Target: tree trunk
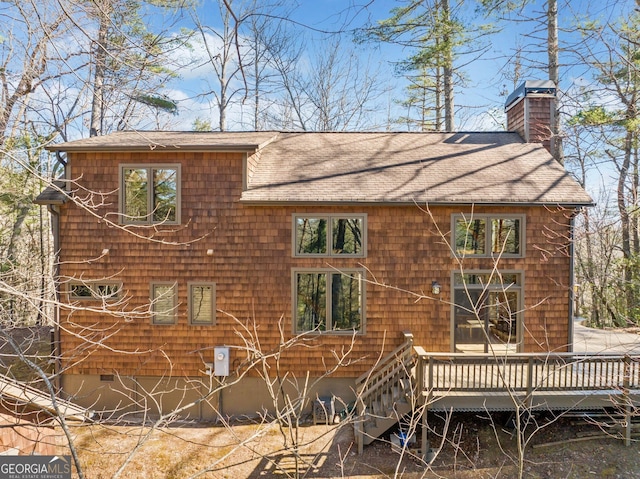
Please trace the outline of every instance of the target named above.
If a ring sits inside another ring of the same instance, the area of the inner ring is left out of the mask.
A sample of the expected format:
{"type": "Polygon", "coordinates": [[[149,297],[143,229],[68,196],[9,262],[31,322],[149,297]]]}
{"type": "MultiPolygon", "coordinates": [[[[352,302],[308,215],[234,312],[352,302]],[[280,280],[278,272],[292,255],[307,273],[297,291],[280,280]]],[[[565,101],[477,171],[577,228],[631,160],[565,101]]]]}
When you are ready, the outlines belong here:
{"type": "Polygon", "coordinates": [[[449,132],[453,132],[455,127],[454,120],[454,99],[453,76],[453,57],[450,27],[450,11],[449,0],[442,0],[442,14],[444,26],[443,38],[445,55],[443,64],[444,84],[445,114],[445,130],[449,132]]]}
{"type": "Polygon", "coordinates": [[[95,43],[93,88],[92,105],[90,123],[90,137],[102,135],[102,131],[104,112],[104,86],[106,70],[108,32],[110,21],[110,5],[108,1],[97,4],[98,14],[100,20],[99,25],[98,37],[95,43]]]}
{"type": "MultiPolygon", "coordinates": [[[[590,286],[591,316],[591,324],[599,328],[603,326],[601,323],[600,306],[602,294],[598,294],[597,290],[596,273],[591,232],[591,218],[589,208],[585,208],[582,212],[584,223],[585,246],[586,252],[586,259],[581,262],[583,266],[583,281],[587,282],[590,286]]],[[[580,182],[583,187],[586,185],[587,174],[585,159],[582,154],[582,150],[578,147],[577,152],[579,160],[581,175],[580,182]]],[[[579,314],[579,307],[576,313],[579,314]]]]}
{"type": "Polygon", "coordinates": [[[260,86],[260,63],[259,52],[260,44],[256,35],[254,39],[254,50],[255,54],[254,65],[254,75],[255,79],[254,92],[254,115],[253,127],[254,131],[259,131],[258,119],[259,115],[260,86]]]}
{"type": "Polygon", "coordinates": [[[632,281],[630,285],[633,304],[632,317],[634,323],[638,323],[640,320],[637,316],[637,312],[639,311],[638,302],[640,298],[640,274],[638,271],[639,251],[639,239],[638,209],[639,205],[638,200],[638,186],[639,182],[638,161],[638,147],[633,145],[637,143],[637,139],[632,139],[632,151],[630,152],[632,173],[630,207],[628,208],[631,212],[629,216],[630,238],[630,254],[633,259],[630,263],[628,267],[630,269],[632,281]]]}
{"type": "MultiPolygon", "coordinates": [[[[548,59],[549,79],[553,81],[557,88],[559,88],[559,54],[558,31],[558,9],[557,0],[548,0],[547,22],[548,34],[548,59]]],[[[559,110],[557,107],[558,102],[556,102],[556,108],[552,116],[551,129],[551,142],[552,154],[556,160],[562,164],[564,163],[562,140],[560,133],[560,119],[559,110]]]]}
{"type": "Polygon", "coordinates": [[[640,254],[640,240],[639,221],[640,217],[637,212],[640,206],[640,202],[638,197],[640,186],[640,177],[638,151],[638,146],[636,145],[632,154],[633,175],[632,178],[632,191],[631,193],[632,197],[633,213],[631,221],[632,235],[633,240],[632,245],[632,253],[635,257],[640,254]]]}
{"type": "Polygon", "coordinates": [[[220,82],[221,89],[220,96],[220,102],[218,106],[219,108],[219,131],[223,132],[226,131],[226,83],[223,77],[221,77],[220,82]]]}
{"type": "Polygon", "coordinates": [[[630,223],[630,219],[625,198],[625,186],[630,165],[632,142],[632,132],[628,131],[625,137],[624,158],[619,175],[617,189],[617,201],[618,211],[620,215],[621,231],[622,238],[621,245],[624,262],[624,280],[625,302],[626,311],[625,316],[630,320],[634,299],[632,284],[633,275],[631,266],[630,223]]]}
{"type": "Polygon", "coordinates": [[[582,262],[585,266],[586,278],[582,279],[588,281],[590,286],[591,315],[590,319],[592,325],[599,328],[603,326],[601,322],[599,303],[600,303],[600,295],[598,295],[596,290],[597,286],[595,282],[595,271],[593,257],[593,250],[591,242],[592,240],[590,236],[591,223],[588,209],[583,210],[584,226],[586,237],[586,261],[582,262]]]}
{"type": "Polygon", "coordinates": [[[435,123],[434,127],[435,131],[441,131],[443,126],[442,115],[442,99],[443,95],[441,70],[440,67],[436,67],[435,92],[434,96],[435,98],[435,123]]]}

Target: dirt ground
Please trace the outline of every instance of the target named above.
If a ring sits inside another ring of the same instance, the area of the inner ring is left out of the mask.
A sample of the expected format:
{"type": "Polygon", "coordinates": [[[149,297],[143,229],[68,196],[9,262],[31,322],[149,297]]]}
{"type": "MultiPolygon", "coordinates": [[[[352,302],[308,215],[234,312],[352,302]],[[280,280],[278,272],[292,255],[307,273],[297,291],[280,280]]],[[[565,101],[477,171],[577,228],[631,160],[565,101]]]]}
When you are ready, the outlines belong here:
{"type": "MultiPolygon", "coordinates": [[[[435,431],[430,434],[431,446],[440,450],[430,466],[418,459],[412,446],[401,455],[389,442],[389,436],[366,447],[363,455],[358,455],[353,444],[353,428],[347,424],[342,426],[310,425],[299,428],[300,462],[296,465],[293,454],[283,448],[283,436],[275,425],[235,424],[230,427],[219,426],[187,425],[157,429],[139,446],[150,430],[136,426],[96,426],[75,428],[76,443],[87,478],[98,479],[110,477],[127,461],[127,453],[139,447],[122,473],[125,478],[181,478],[194,477],[239,479],[243,478],[294,477],[296,469],[303,478],[356,478],[360,479],[396,477],[409,478],[518,478],[517,440],[510,426],[511,422],[508,414],[482,415],[466,413],[452,416],[444,444],[440,448],[443,421],[434,415],[428,420],[435,431]]],[[[622,440],[607,435],[589,419],[575,416],[553,419],[549,416],[535,416],[536,425],[527,428],[527,434],[533,433],[524,451],[523,478],[640,478],[640,444],[635,442],[627,448],[622,440]]],[[[611,418],[597,417],[596,421],[613,423],[611,418]]],[[[615,436],[617,428],[608,428],[608,433],[615,436]]]]}
{"type": "MultiPolygon", "coordinates": [[[[273,424],[235,423],[229,426],[182,422],[154,430],[136,425],[75,425],[72,431],[82,467],[88,479],[110,478],[121,468],[120,478],[187,478],[191,477],[237,479],[249,478],[294,477],[297,470],[300,477],[323,479],[347,477],[361,479],[396,478],[518,478],[518,457],[524,457],[522,478],[601,478],[640,479],[640,441],[626,447],[620,437],[621,431],[613,417],[585,417],[575,414],[557,418],[547,415],[534,415],[525,434],[527,441],[523,455],[518,455],[518,443],[509,414],[456,413],[451,419],[443,441],[444,420],[435,414],[429,414],[430,447],[439,451],[430,466],[421,461],[417,443],[401,453],[389,443],[395,431],[366,447],[363,455],[358,455],[354,446],[352,424],[311,426],[309,421],[296,432],[301,446],[298,464],[291,449],[291,439],[285,444],[281,430],[273,424]]],[[[48,329],[28,330],[14,332],[17,343],[29,345],[28,353],[35,359],[44,360],[48,354],[48,329]]],[[[30,379],[24,364],[11,360],[12,352],[0,348],[0,367],[19,379],[30,379]]],[[[59,454],[69,454],[68,448],[59,446],[59,454]]],[[[66,443],[59,428],[58,444],[66,443]]]]}

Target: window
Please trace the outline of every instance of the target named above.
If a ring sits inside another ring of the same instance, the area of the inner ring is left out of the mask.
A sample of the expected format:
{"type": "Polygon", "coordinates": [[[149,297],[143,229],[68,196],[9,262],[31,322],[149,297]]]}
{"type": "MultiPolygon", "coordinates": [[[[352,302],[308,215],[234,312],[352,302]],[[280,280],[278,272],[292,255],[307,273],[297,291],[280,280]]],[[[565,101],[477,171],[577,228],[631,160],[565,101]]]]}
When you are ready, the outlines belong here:
{"type": "Polygon", "coordinates": [[[293,256],[339,256],[362,257],[366,256],[366,215],[360,214],[353,215],[294,215],[293,224],[293,256]]]}
{"type": "Polygon", "coordinates": [[[191,324],[198,325],[210,325],[215,324],[216,312],[215,303],[216,305],[215,287],[215,283],[189,283],[189,320],[191,324]]]}
{"type": "Polygon", "coordinates": [[[504,256],[519,257],[524,255],[524,216],[483,216],[473,215],[468,217],[461,215],[454,215],[452,229],[454,236],[453,242],[457,256],[490,256],[499,255],[504,256]]]}
{"type": "Polygon", "coordinates": [[[293,270],[294,322],[295,332],[315,331],[320,332],[343,333],[364,332],[364,301],[363,272],[359,270],[345,270],[339,273],[334,270],[319,269],[315,270],[293,270]]]}
{"type": "Polygon", "coordinates": [[[181,221],[179,217],[180,205],[180,165],[156,165],[152,166],[140,165],[121,165],[121,176],[120,211],[123,223],[136,224],[151,224],[158,223],[177,224],[181,221]]]}
{"type": "Polygon", "coordinates": [[[453,315],[453,335],[456,352],[480,353],[485,352],[517,352],[522,339],[522,273],[502,272],[472,272],[463,274],[454,272],[453,279],[454,296],[453,315]]]}
{"type": "Polygon", "coordinates": [[[177,283],[162,283],[158,282],[151,285],[151,296],[152,318],[153,324],[174,324],[176,321],[177,312],[176,303],[177,283]]]}
{"type": "Polygon", "coordinates": [[[68,290],[70,299],[75,300],[116,300],[121,297],[122,289],[122,284],[115,282],[104,283],[104,282],[75,282],[69,284],[68,290]]]}

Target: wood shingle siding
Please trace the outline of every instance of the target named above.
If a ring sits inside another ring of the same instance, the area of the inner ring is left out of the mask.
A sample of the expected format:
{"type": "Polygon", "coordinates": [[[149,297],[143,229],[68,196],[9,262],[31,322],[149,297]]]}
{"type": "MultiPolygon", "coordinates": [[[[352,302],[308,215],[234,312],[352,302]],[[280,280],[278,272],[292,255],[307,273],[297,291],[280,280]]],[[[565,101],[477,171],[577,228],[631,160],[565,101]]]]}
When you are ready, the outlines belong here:
{"type": "MultiPolygon", "coordinates": [[[[127,310],[145,311],[151,282],[177,282],[177,322],[170,325],[153,325],[149,316],[142,313],[121,317],[84,311],[62,310],[61,339],[65,374],[118,374],[124,376],[203,376],[204,362],[212,362],[213,346],[231,346],[231,368],[238,367],[247,357],[237,333],[255,321],[263,350],[270,350],[280,344],[279,321],[283,322],[286,340],[292,333],[292,268],[364,268],[366,272],[366,334],[356,336],[352,359],[365,359],[337,372],[337,376],[356,377],[370,368],[382,350],[389,352],[403,341],[401,331],[412,331],[417,344],[431,351],[451,351],[451,273],[461,270],[449,247],[452,215],[462,213],[525,214],[527,247],[525,258],[502,258],[499,269],[524,271],[524,351],[565,350],[569,340],[570,257],[569,226],[574,209],[557,206],[497,206],[439,205],[428,207],[424,204],[381,205],[369,204],[256,204],[240,202],[244,187],[243,166],[247,161],[244,152],[164,151],[69,151],[69,178],[78,179],[83,189],[75,189],[75,198],[83,199],[92,191],[96,216],[69,202],[60,210],[61,278],[108,279],[122,283],[127,310]],[[180,164],[182,177],[181,226],[126,226],[151,240],[142,239],[100,220],[101,215],[117,223],[119,164],[180,164]],[[292,214],[367,214],[367,255],[363,258],[292,257],[292,214]],[[188,285],[191,281],[216,284],[216,325],[188,324],[188,285]],[[437,298],[419,298],[422,294],[430,296],[431,282],[437,280],[443,287],[437,298]],[[104,337],[104,346],[96,344],[104,337]]],[[[341,350],[351,342],[350,335],[310,335],[305,340],[310,347],[294,347],[283,357],[283,367],[297,375],[320,375],[335,362],[331,350],[341,350]]],[[[492,269],[493,258],[465,258],[461,267],[470,270],[492,269]]]]}

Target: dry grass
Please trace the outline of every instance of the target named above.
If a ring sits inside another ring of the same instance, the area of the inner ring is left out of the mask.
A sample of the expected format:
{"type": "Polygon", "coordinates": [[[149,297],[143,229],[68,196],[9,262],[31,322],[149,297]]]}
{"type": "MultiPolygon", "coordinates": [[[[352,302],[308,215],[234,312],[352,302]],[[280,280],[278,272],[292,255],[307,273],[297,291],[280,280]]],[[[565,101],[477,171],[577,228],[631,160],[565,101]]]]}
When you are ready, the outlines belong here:
{"type": "MultiPolygon", "coordinates": [[[[282,437],[275,426],[269,424],[255,425],[236,425],[228,429],[224,427],[174,427],[157,429],[147,438],[148,428],[129,426],[94,426],[78,428],[76,440],[84,466],[89,472],[89,477],[110,477],[125,460],[128,453],[138,447],[137,452],[122,477],[170,478],[185,478],[202,471],[209,471],[199,477],[231,478],[235,479],[256,476],[285,474],[291,470],[292,456],[284,449],[282,437]]],[[[327,468],[323,461],[332,444],[344,433],[326,426],[313,426],[300,429],[302,443],[313,442],[302,449],[301,455],[310,462],[308,466],[300,466],[300,470],[327,468]]]]}
{"type": "MultiPolygon", "coordinates": [[[[388,442],[378,441],[366,448],[363,456],[354,454],[352,427],[307,426],[300,429],[302,440],[307,445],[301,449],[300,461],[296,466],[292,452],[285,449],[278,428],[272,425],[237,424],[230,428],[219,426],[172,427],[155,430],[145,445],[137,446],[149,429],[136,426],[112,426],[96,425],[75,428],[76,440],[87,478],[110,478],[124,461],[130,451],[140,447],[122,475],[127,478],[185,478],[192,477],[233,479],[275,477],[293,477],[296,467],[302,477],[327,479],[344,477],[367,479],[391,477],[415,478],[514,478],[517,474],[514,438],[500,428],[494,430],[488,421],[467,413],[456,418],[448,435],[450,441],[436,459],[429,471],[417,458],[401,457],[392,450],[388,442]]],[[[525,469],[526,478],[571,478],[598,477],[631,479],[640,477],[640,457],[638,444],[628,448],[618,439],[595,439],[582,442],[568,442],[552,447],[528,448],[525,469]]],[[[597,428],[567,419],[539,432],[532,444],[538,444],[572,438],[578,433],[599,433],[597,428]]]]}
{"type": "MultiPolygon", "coordinates": [[[[141,426],[91,425],[74,427],[75,441],[87,477],[92,479],[109,478],[124,464],[131,451],[136,451],[120,477],[127,478],[186,478],[191,477],[236,479],[274,477],[292,477],[297,469],[303,477],[322,479],[337,478],[378,479],[387,477],[420,478],[513,478],[517,475],[515,439],[501,428],[506,418],[495,415],[490,421],[475,414],[457,414],[451,424],[445,445],[429,470],[416,458],[406,456],[401,458],[384,439],[366,447],[363,456],[355,455],[352,426],[306,426],[299,429],[302,446],[297,464],[291,450],[287,449],[280,430],[272,424],[235,424],[231,427],[194,424],[150,430],[141,426]]],[[[534,479],[551,478],[580,479],[586,477],[631,479],[640,478],[640,455],[638,443],[626,448],[621,440],[600,438],[579,442],[569,442],[572,438],[601,431],[593,426],[567,417],[538,432],[530,444],[560,443],[550,447],[528,448],[526,452],[525,477],[534,479]]],[[[11,332],[27,354],[45,366],[49,350],[49,340],[46,328],[35,331],[25,328],[11,332]]],[[[0,365],[18,379],[31,380],[33,373],[25,364],[11,356],[5,345],[0,352],[6,354],[0,365]]],[[[435,417],[430,423],[441,433],[441,425],[435,417]]],[[[432,447],[438,442],[437,434],[431,434],[432,447]]],[[[59,453],[69,453],[63,447],[59,453]]]]}

